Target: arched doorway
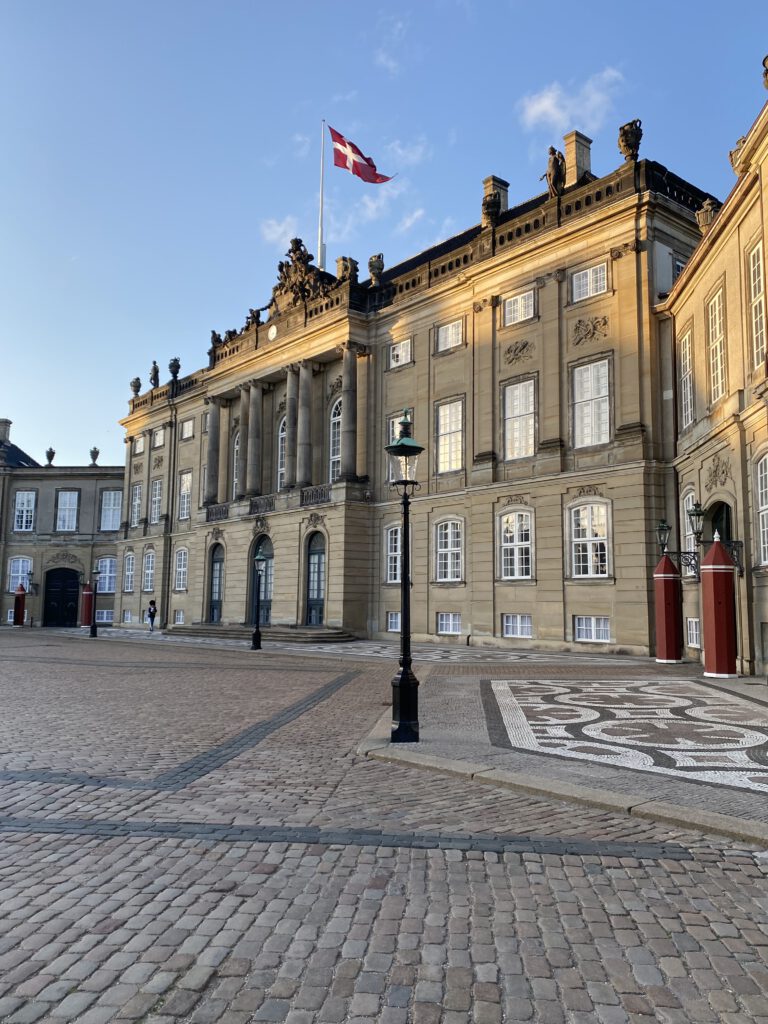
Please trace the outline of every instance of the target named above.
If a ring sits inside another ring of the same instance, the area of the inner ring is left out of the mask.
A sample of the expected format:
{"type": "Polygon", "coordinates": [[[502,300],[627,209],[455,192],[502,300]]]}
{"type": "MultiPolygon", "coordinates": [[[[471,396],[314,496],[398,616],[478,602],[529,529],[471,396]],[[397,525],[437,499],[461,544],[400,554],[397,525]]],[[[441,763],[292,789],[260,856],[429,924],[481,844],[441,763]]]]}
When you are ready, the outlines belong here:
{"type": "Polygon", "coordinates": [[[324,623],[325,567],[325,539],[322,533],[316,532],[309,537],[307,549],[307,566],[306,613],[305,624],[311,626],[318,626],[324,623]]]}
{"type": "Polygon", "coordinates": [[[221,622],[224,579],[224,550],[222,544],[215,544],[211,551],[209,598],[209,622],[216,623],[221,622]]]}
{"type": "Polygon", "coordinates": [[[259,625],[269,625],[271,621],[271,608],[274,578],[274,554],[272,540],[268,537],[262,536],[258,541],[254,550],[254,557],[261,556],[265,559],[259,574],[255,562],[252,564],[251,585],[251,606],[249,622],[256,625],[256,594],[260,574],[261,579],[261,586],[259,606],[259,625]]]}
{"type": "Polygon", "coordinates": [[[715,532],[717,532],[721,541],[725,542],[729,542],[733,540],[732,533],[732,518],[731,509],[729,505],[723,502],[715,502],[708,512],[708,517],[711,527],[711,538],[714,539],[715,532]]]}
{"type": "Polygon", "coordinates": [[[79,581],[78,574],[74,569],[59,568],[48,571],[45,576],[45,592],[43,614],[43,625],[53,627],[70,627],[77,626],[79,597],[79,581]]]}

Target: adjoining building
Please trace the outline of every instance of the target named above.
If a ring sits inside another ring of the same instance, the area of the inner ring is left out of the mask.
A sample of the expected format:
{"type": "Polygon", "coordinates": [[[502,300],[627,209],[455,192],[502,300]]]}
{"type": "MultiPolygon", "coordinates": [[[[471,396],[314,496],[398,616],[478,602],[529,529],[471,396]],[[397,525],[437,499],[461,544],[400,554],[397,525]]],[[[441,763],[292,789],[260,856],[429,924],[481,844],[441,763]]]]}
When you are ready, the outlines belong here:
{"type": "Polygon", "coordinates": [[[96,621],[107,625],[113,621],[116,582],[117,544],[121,519],[123,466],[98,467],[98,449],[92,449],[90,466],[60,467],[52,465],[56,453],[50,448],[46,454],[47,462],[43,467],[10,440],[11,420],[0,418],[0,563],[5,574],[0,600],[0,624],[13,624],[15,596],[20,585],[26,591],[24,619],[28,625],[75,626],[80,622],[82,585],[91,580],[94,567],[98,570],[96,621]]]}

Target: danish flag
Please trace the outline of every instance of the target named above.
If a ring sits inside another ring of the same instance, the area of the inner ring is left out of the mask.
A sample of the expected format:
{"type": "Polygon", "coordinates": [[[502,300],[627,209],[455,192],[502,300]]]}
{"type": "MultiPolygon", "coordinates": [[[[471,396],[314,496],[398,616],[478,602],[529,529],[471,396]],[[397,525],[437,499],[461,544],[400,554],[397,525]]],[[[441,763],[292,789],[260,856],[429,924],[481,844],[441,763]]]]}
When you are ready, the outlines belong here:
{"type": "Polygon", "coordinates": [[[391,180],[391,176],[385,176],[379,173],[372,159],[364,155],[359,148],[329,125],[333,146],[334,165],[345,168],[351,173],[370,183],[383,183],[391,180]]]}

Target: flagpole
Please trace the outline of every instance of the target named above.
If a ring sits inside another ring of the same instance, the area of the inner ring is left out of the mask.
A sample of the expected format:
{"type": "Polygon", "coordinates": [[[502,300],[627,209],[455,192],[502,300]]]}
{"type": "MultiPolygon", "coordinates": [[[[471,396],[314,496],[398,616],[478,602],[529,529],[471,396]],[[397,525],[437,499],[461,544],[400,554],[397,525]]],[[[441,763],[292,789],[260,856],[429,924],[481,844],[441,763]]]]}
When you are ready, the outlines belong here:
{"type": "Polygon", "coordinates": [[[320,173],[319,227],[318,228],[318,248],[317,265],[320,270],[325,270],[325,248],[323,232],[324,183],[324,154],[325,132],[325,122],[323,118],[321,122],[321,150],[320,173]]]}

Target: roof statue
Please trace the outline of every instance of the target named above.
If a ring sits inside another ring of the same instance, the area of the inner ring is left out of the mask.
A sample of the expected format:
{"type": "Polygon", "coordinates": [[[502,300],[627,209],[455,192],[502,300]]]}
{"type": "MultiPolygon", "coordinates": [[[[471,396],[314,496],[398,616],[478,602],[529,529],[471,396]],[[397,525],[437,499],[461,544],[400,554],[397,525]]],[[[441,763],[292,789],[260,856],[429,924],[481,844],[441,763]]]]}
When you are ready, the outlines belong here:
{"type": "Polygon", "coordinates": [[[546,173],[540,177],[540,181],[546,178],[549,196],[554,197],[562,195],[565,184],[565,160],[564,155],[553,146],[549,146],[548,161],[546,173]]]}
{"type": "Polygon", "coordinates": [[[624,156],[626,161],[636,161],[638,158],[639,148],[643,133],[640,119],[635,119],[619,127],[618,147],[620,151],[624,156]]]}

